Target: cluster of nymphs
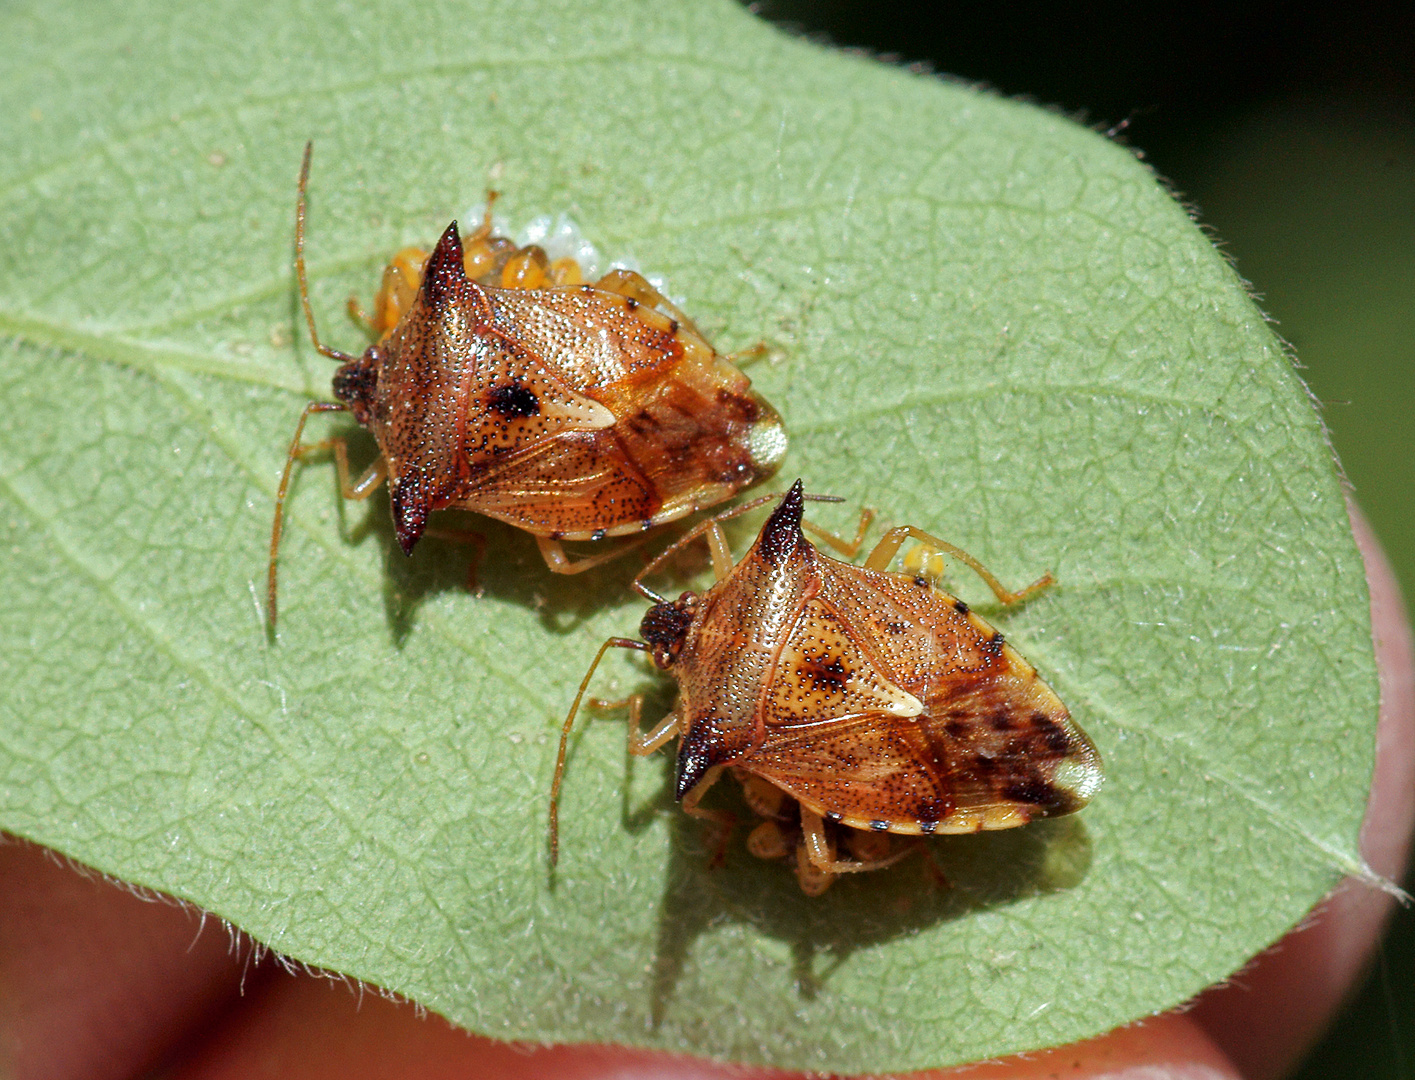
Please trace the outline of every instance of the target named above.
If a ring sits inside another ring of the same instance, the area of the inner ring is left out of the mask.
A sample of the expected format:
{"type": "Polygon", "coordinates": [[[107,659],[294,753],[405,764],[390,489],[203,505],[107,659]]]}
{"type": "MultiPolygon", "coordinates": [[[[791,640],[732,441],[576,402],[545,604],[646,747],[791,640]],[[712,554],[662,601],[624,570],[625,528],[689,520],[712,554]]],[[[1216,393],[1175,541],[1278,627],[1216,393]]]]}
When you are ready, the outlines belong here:
{"type": "MultiPolygon", "coordinates": [[[[549,854],[553,866],[558,853],[558,810],[569,733],[595,668],[610,647],[641,650],[678,682],[678,702],[665,719],[643,732],[639,696],[627,700],[630,751],[644,756],[677,739],[675,794],[686,812],[720,825],[719,858],[737,815],[701,802],[724,769],[737,778],[757,823],[746,840],[753,855],[791,861],[803,889],[818,894],[839,874],[888,867],[933,834],[1008,828],[1084,806],[1103,779],[1096,749],[1033,667],[968,605],[938,588],[932,574],[890,572],[889,566],[907,539],[958,559],[982,577],[1002,605],[1016,604],[1050,585],[1050,576],[1012,593],[970,555],[912,526],[889,530],[860,565],[826,556],[804,535],[807,529],[849,560],[861,547],[870,512],[849,544],[802,520],[807,496],[799,479],[784,495],[767,495],[700,521],[649,563],[632,584],[651,604],[635,638],[611,638],[601,646],[564,723],[550,799],[549,854]],[[707,591],[663,597],[643,583],[682,547],[705,540],[716,581],[707,591]],[[775,504],[750,550],[735,564],[721,523],[768,503],[775,504]]],[[[280,485],[271,542],[268,608],[272,629],[276,618],[276,557],[292,463],[316,449],[333,450],[344,496],[363,499],[387,481],[396,536],[409,554],[427,528],[429,512],[454,506],[504,521],[532,535],[551,571],[573,575],[633,547],[622,541],[597,554],[571,559],[561,541],[598,541],[641,533],[724,502],[777,472],[787,446],[782,420],[732,361],[716,351],[690,319],[640,275],[621,268],[586,283],[579,262],[494,235],[490,212],[464,242],[454,221],[430,253],[410,247],[393,256],[367,323],[374,341],[360,357],[341,353],[319,342],[308,298],[303,251],[309,147],[299,180],[296,267],[306,319],[317,351],[337,362],[333,402],[311,402],[299,420],[280,485]],[[301,442],[311,412],[347,411],[376,438],[380,456],[362,477],[350,479],[344,441],[301,442]]]]}

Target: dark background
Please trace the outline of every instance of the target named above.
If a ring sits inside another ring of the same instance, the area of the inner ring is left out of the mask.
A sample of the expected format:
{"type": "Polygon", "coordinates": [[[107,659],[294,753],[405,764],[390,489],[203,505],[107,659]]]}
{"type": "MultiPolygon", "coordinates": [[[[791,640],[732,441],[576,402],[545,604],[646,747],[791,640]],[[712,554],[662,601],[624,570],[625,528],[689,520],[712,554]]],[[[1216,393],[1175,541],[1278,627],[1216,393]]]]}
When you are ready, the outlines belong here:
{"type": "MultiPolygon", "coordinates": [[[[1355,495],[1385,546],[1408,600],[1415,596],[1415,4],[1334,6],[1306,12],[1281,4],[1098,3],[1072,13],[1049,6],[855,0],[769,0],[754,7],[765,18],[836,45],[856,47],[1055,107],[1103,131],[1123,124],[1121,135],[1193,208],[1231,258],[1296,354],[1304,378],[1317,398],[1355,495]]],[[[1297,1076],[1302,1080],[1357,1076],[1386,1080],[1415,1078],[1415,911],[1400,912],[1366,983],[1297,1076]]]]}

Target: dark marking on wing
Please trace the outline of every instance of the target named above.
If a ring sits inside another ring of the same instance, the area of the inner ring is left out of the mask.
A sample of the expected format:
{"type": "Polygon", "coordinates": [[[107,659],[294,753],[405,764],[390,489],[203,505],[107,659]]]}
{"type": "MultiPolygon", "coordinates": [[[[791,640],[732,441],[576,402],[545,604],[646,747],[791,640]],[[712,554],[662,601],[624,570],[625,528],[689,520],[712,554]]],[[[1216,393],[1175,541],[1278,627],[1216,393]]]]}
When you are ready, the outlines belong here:
{"type": "Polygon", "coordinates": [[[508,419],[539,415],[540,403],[535,393],[523,385],[515,382],[494,386],[487,394],[488,406],[491,410],[508,419]]]}
{"type": "Polygon", "coordinates": [[[737,393],[722,387],[716,394],[716,403],[729,419],[748,424],[756,422],[760,418],[761,410],[757,400],[750,395],[737,393]]]}
{"type": "Polygon", "coordinates": [[[997,758],[984,754],[977,754],[973,759],[973,765],[975,773],[982,777],[991,777],[1003,769],[1003,762],[997,758]]]}
{"type": "Polygon", "coordinates": [[[807,657],[798,667],[798,674],[808,682],[813,690],[840,693],[845,689],[848,673],[841,658],[830,659],[823,657],[818,659],[807,657]]]}
{"type": "Polygon", "coordinates": [[[1051,784],[1034,775],[1029,775],[1016,778],[1003,786],[1002,793],[1007,799],[1022,804],[1052,808],[1064,805],[1068,800],[1060,791],[1051,784]]]}
{"type": "Polygon", "coordinates": [[[1070,741],[1064,729],[1051,718],[1042,713],[1038,712],[1031,717],[1032,728],[1040,736],[1043,743],[1050,752],[1058,756],[1066,754],[1070,748],[1070,741]]]}

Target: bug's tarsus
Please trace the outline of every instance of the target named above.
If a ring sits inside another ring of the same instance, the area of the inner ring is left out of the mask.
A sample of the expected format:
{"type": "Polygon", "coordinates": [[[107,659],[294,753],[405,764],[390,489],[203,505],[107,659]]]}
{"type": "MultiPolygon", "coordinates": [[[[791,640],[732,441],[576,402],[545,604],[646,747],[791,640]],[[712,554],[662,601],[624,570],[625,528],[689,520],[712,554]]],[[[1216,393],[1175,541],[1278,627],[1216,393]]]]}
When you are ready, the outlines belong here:
{"type": "Polygon", "coordinates": [[[801,821],[807,855],[812,865],[821,872],[832,875],[857,872],[865,872],[886,868],[898,862],[917,849],[911,845],[883,858],[867,860],[840,860],[825,833],[824,822],[820,814],[802,804],[801,809],[801,821]]]}
{"type": "Polygon", "coordinates": [[[549,866],[552,871],[557,864],[559,836],[558,823],[558,800],[564,772],[569,737],[574,721],[587,688],[594,673],[606,652],[611,648],[621,648],[646,651],[650,648],[646,643],[633,639],[612,636],[602,644],[581,682],[569,712],[562,728],[553,777],[548,819],[549,866]]]}
{"type": "Polygon", "coordinates": [[[456,528],[445,525],[436,525],[425,528],[423,535],[427,539],[435,539],[473,548],[469,561],[465,584],[467,592],[478,597],[483,595],[484,590],[481,584],[478,571],[486,552],[487,538],[485,534],[476,530],[456,528]]]}
{"type": "Polygon", "coordinates": [[[1019,591],[1010,591],[976,558],[960,548],[912,526],[899,526],[889,531],[874,548],[864,564],[866,568],[883,572],[898,552],[905,540],[912,537],[927,547],[955,558],[974,571],[989,587],[1001,604],[1011,606],[1031,598],[1054,583],[1052,575],[1048,573],[1019,591]]]}
{"type": "Polygon", "coordinates": [[[646,535],[619,544],[614,550],[589,556],[572,556],[566,552],[561,542],[540,536],[535,537],[539,552],[548,569],[555,573],[565,575],[574,575],[593,569],[638,547],[650,537],[646,535]]]}
{"type": "Polygon", "coordinates": [[[760,341],[755,344],[728,354],[727,359],[736,366],[744,367],[753,362],[770,355],[773,348],[764,341],[760,341]]]}
{"type": "MultiPolygon", "coordinates": [[[[820,526],[803,519],[801,527],[848,559],[854,558],[862,546],[866,535],[875,515],[874,509],[869,507],[861,507],[855,538],[848,541],[820,526]]],[[[830,501],[838,501],[833,496],[830,501]]]]}
{"type": "Polygon", "coordinates": [[[729,811],[701,806],[701,800],[722,775],[723,767],[715,764],[701,774],[686,790],[680,789],[679,799],[683,810],[691,816],[711,823],[716,836],[711,857],[708,864],[710,869],[718,869],[725,865],[728,847],[733,833],[739,823],[737,816],[729,811]]]}
{"type": "Polygon", "coordinates": [[[378,337],[372,317],[363,308],[357,296],[351,294],[346,301],[346,310],[349,318],[357,324],[372,337],[378,337]]]}
{"type": "Polygon", "coordinates": [[[468,245],[479,243],[489,238],[493,232],[493,206],[500,193],[492,189],[486,189],[486,203],[481,223],[468,237],[466,241],[468,245]]]}

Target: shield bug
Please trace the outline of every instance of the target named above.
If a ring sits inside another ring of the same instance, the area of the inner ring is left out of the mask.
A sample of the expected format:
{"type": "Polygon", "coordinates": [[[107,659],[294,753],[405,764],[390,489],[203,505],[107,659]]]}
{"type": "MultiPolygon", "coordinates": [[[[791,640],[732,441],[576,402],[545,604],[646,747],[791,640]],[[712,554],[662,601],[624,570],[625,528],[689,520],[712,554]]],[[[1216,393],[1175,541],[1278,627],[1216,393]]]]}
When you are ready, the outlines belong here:
{"type": "Polygon", "coordinates": [[[1020,602],[1052,583],[1049,575],[1020,592],[1009,592],[974,557],[908,525],[888,531],[860,567],[822,555],[803,535],[803,492],[799,479],[774,510],[747,555],[734,567],[720,522],[757,502],[702,522],[646,567],[633,586],[653,604],[640,624],[641,639],[611,638],[600,648],[564,724],[551,795],[550,852],[553,866],[558,848],[558,799],[569,732],[594,669],[610,647],[643,650],[679,684],[674,710],[646,735],[639,728],[640,699],[629,698],[629,749],[642,756],[678,738],[675,795],[688,813],[727,824],[731,816],[699,806],[700,799],[726,767],[743,779],[748,805],[767,819],[748,839],[751,851],[770,858],[795,856],[802,888],[818,894],[839,874],[885,867],[909,849],[890,855],[888,833],[915,836],[1010,828],[1041,817],[1069,814],[1087,803],[1103,779],[1098,753],[1055,694],[994,627],[924,576],[888,572],[887,567],[909,537],[960,560],[980,575],[1003,605],[1020,602]],[[669,600],[644,587],[643,579],[679,548],[700,536],[706,537],[717,581],[710,589],[669,600]],[[840,857],[838,838],[852,857],[840,857]]]}
{"type": "Polygon", "coordinates": [[[579,268],[565,260],[552,264],[539,247],[520,248],[491,232],[490,211],[465,248],[454,220],[424,263],[415,248],[400,253],[386,271],[371,325],[380,338],[357,358],[320,342],[309,299],[304,258],[304,230],[311,147],[307,145],[297,191],[296,266],[303,309],[315,349],[341,365],[333,376],[334,401],[307,404],[296,426],[276,499],[268,580],[268,614],[273,627],[276,613],[276,558],[293,462],[313,449],[333,449],[344,497],[364,499],[387,480],[396,535],[403,552],[411,553],[434,510],[455,506],[499,519],[533,535],[549,568],[562,574],[583,571],[618,552],[571,560],[559,542],[636,534],[724,500],[775,472],[787,440],[779,416],[728,358],[717,353],[689,319],[637,273],[616,269],[592,284],[578,282],[579,268]],[[307,447],[301,441],[310,414],[345,410],[374,435],[381,455],[360,479],[350,482],[344,442],[336,437],[307,447]]]}

